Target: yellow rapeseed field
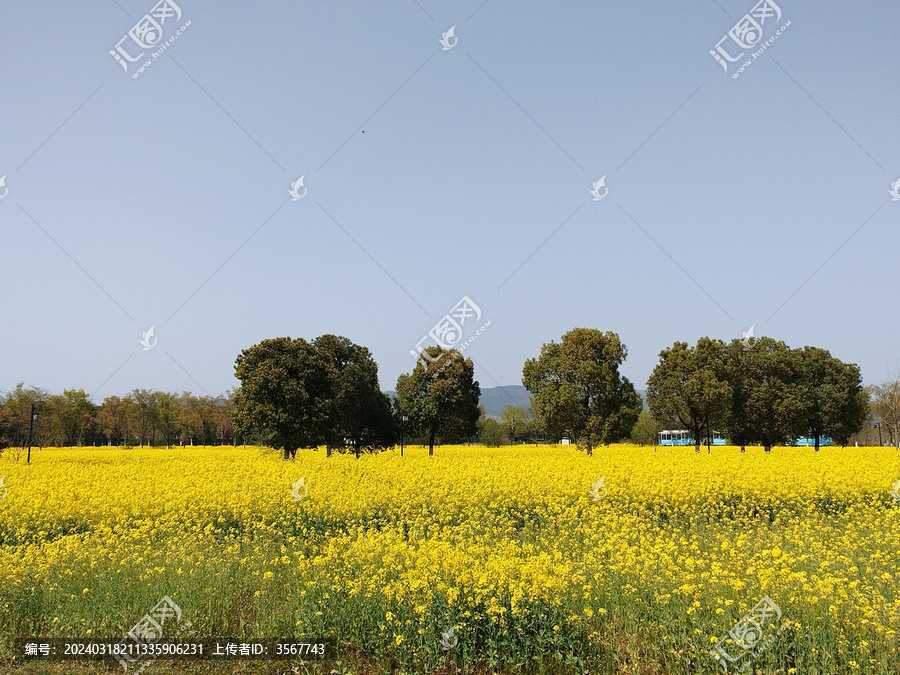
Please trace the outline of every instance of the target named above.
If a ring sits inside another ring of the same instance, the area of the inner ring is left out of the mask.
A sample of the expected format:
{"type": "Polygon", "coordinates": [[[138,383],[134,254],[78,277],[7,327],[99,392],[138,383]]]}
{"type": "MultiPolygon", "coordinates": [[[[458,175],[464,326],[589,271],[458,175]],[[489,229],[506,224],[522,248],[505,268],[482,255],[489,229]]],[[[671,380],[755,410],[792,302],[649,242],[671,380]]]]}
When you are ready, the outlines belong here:
{"type": "MultiPolygon", "coordinates": [[[[573,447],[548,445],[498,448],[441,446],[432,458],[420,447],[360,457],[301,450],[293,462],[266,448],[48,448],[32,454],[32,465],[0,457],[0,615],[0,650],[9,659],[13,636],[120,637],[165,595],[177,603],[191,627],[184,636],[329,637],[345,660],[395,672],[455,667],[506,672],[722,673],[710,651],[766,596],[778,607],[783,631],[757,652],[744,672],[899,674],[900,593],[900,504],[890,490],[900,477],[900,452],[894,448],[777,448],[767,455],[759,448],[714,447],[713,452],[629,446],[599,447],[591,458],[573,447]]],[[[762,646],[743,619],[744,646],[762,646]]],[[[729,654],[746,653],[730,639],[721,645],[729,654]]],[[[769,636],[776,617],[761,625],[762,632],[769,636]]]]}

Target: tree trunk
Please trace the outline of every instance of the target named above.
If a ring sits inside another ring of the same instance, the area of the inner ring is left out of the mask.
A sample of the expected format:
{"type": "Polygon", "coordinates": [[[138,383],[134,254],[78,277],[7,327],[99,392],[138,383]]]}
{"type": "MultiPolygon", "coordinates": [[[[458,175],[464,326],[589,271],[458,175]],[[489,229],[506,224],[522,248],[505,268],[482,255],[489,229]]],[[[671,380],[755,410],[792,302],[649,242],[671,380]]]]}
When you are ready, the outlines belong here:
{"type": "Polygon", "coordinates": [[[745,451],[745,446],[743,443],[740,445],[740,449],[741,453],[744,453],[745,451]]]}
{"type": "Polygon", "coordinates": [[[326,444],[326,457],[330,457],[332,453],[332,448],[330,444],[326,444]]]}
{"type": "Polygon", "coordinates": [[[815,433],[815,451],[818,452],[819,450],[820,442],[820,438],[819,433],[817,430],[815,433]]]}
{"type": "Polygon", "coordinates": [[[764,452],[769,453],[771,450],[771,445],[767,444],[765,444],[764,447],[764,452]]]}
{"type": "Polygon", "coordinates": [[[435,431],[431,431],[429,435],[429,456],[433,456],[434,441],[435,439],[436,433],[435,431]]]}
{"type": "Polygon", "coordinates": [[[290,451],[286,446],[283,450],[283,458],[286,462],[290,457],[290,451]]]}

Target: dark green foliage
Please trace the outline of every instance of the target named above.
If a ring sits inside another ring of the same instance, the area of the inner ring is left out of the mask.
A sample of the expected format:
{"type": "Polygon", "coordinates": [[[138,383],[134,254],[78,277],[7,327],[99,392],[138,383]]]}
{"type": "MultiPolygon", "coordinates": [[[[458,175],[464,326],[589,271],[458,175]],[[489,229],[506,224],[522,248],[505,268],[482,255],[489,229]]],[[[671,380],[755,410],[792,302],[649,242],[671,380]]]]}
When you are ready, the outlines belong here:
{"type": "Polygon", "coordinates": [[[243,351],[236,359],[235,374],[241,385],[234,398],[234,421],[236,428],[245,433],[267,432],[275,446],[284,449],[285,458],[295,456],[297,448],[316,448],[328,435],[328,420],[332,409],[330,371],[309,342],[302,338],[294,339],[282,337],[265,340],[243,351]]]}
{"type": "Polygon", "coordinates": [[[312,448],[324,444],[328,448],[352,448],[356,454],[365,449],[382,449],[395,443],[395,429],[389,398],[379,390],[376,364],[368,349],[340,336],[322,335],[311,343],[303,339],[280,338],[265,340],[241,353],[236,362],[236,376],[242,383],[234,398],[235,426],[244,433],[268,439],[276,447],[284,448],[285,458],[294,456],[298,448],[312,448]]]}
{"type": "Polygon", "coordinates": [[[408,415],[410,433],[424,436],[428,439],[429,455],[432,455],[435,438],[440,435],[442,439],[450,442],[473,438],[477,431],[477,424],[480,414],[479,406],[480,386],[474,379],[474,365],[471,359],[466,359],[456,350],[446,351],[434,346],[426,348],[427,357],[419,360],[411,374],[401,374],[397,381],[397,408],[408,415]]]}
{"type": "Polygon", "coordinates": [[[655,419],[675,421],[682,428],[690,430],[698,450],[700,442],[708,430],[716,429],[724,423],[729,407],[732,390],[724,375],[724,355],[726,347],[721,341],[704,337],[699,339],[695,347],[690,347],[684,342],[675,342],[673,346],[660,352],[660,360],[648,381],[647,398],[650,409],[655,419]]]}
{"type": "Polygon", "coordinates": [[[642,409],[642,401],[630,381],[618,372],[627,355],[627,350],[616,333],[584,328],[576,328],[563,335],[560,343],[553,342],[543,345],[538,359],[528,359],[523,368],[523,383],[533,395],[540,423],[550,436],[557,438],[569,437],[586,446],[589,455],[594,444],[607,444],[627,438],[642,409]]]}

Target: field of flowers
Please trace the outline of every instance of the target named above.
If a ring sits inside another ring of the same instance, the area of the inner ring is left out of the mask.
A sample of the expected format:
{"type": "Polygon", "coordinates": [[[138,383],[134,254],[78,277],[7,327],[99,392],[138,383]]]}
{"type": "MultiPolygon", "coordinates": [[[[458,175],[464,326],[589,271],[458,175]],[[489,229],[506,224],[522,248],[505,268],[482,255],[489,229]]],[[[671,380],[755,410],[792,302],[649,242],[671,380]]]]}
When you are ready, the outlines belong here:
{"type": "MultiPolygon", "coordinates": [[[[301,450],[293,463],[264,448],[59,448],[33,452],[31,466],[6,454],[0,460],[0,656],[6,672],[35,672],[12,661],[13,637],[121,637],[165,595],[182,610],[183,637],[328,637],[342,661],[337,672],[502,672],[678,674],[723,672],[710,650],[748,657],[729,662],[729,672],[897,674],[900,670],[900,593],[900,506],[890,489],[900,476],[900,452],[894,448],[777,448],[767,455],[759,448],[715,447],[712,452],[632,446],[597,447],[592,457],[566,446],[441,447],[430,457],[419,447],[359,458],[301,450]],[[778,607],[781,617],[750,612],[765,595],[778,607]]],[[[334,665],[264,661],[239,672],[330,672],[334,665]]],[[[62,672],[101,672],[99,665],[69,663],[62,672]]],[[[180,662],[157,661],[147,669],[163,674],[180,662]]]]}

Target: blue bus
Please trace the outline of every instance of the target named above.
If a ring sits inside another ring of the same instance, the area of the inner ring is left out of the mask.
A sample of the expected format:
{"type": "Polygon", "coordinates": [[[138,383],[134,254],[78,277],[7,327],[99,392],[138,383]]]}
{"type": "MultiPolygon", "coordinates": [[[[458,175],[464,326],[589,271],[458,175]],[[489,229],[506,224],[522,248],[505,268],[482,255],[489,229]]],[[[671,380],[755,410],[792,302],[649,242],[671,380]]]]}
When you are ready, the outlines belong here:
{"type": "Polygon", "coordinates": [[[693,446],[694,442],[690,432],[687,430],[666,430],[659,432],[659,445],[666,446],[693,446]]]}
{"type": "MultiPolygon", "coordinates": [[[[694,446],[695,443],[690,431],[686,430],[664,430],[659,433],[659,445],[666,446],[694,446]]],[[[721,446],[726,445],[726,439],[721,432],[713,431],[710,445],[721,446]]],[[[705,446],[705,443],[700,444],[705,446]]]]}
{"type": "MultiPolygon", "coordinates": [[[[799,438],[795,440],[794,445],[797,446],[815,446],[815,437],[808,437],[806,438],[799,438]]],[[[819,443],[820,446],[829,446],[833,445],[833,438],[821,437],[820,436],[819,443]]]]}

